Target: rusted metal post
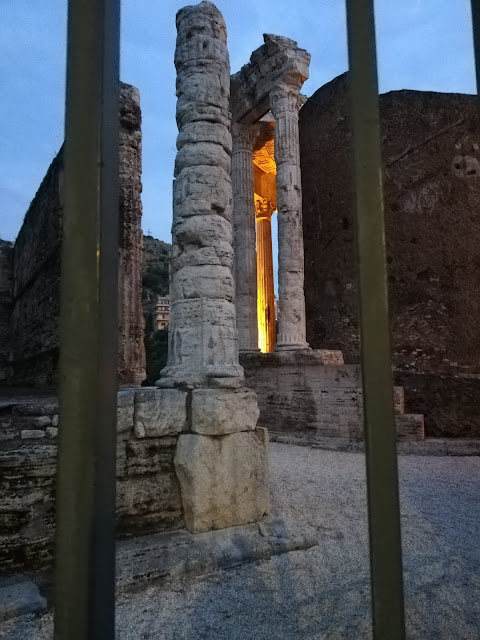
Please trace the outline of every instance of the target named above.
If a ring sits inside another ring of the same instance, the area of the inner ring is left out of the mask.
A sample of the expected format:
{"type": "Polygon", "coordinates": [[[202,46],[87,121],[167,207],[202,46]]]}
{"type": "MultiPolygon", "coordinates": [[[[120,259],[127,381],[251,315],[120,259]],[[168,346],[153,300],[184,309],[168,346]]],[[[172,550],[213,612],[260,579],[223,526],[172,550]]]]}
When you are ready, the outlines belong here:
{"type": "Polygon", "coordinates": [[[61,301],[59,458],[57,492],[55,640],[106,640],[114,638],[114,528],[116,443],[118,244],[119,217],[118,198],[118,122],[120,1],[116,0],[69,0],[68,25],[63,238],[62,246],[61,301]]]}
{"type": "Polygon", "coordinates": [[[359,302],[367,478],[373,624],[374,639],[379,640],[403,640],[405,636],[402,563],[392,372],[386,267],[382,176],[379,125],[378,90],[373,0],[347,0],[347,12],[353,143],[353,156],[358,262],[359,302]]]}

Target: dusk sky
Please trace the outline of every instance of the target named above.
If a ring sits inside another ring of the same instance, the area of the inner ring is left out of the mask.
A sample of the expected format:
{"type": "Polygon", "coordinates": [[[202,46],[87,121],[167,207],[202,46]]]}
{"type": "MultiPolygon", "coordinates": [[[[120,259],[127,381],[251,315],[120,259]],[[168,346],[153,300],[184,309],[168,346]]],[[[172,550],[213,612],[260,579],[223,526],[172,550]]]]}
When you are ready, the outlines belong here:
{"type": "MultiPolygon", "coordinates": [[[[0,238],[14,240],[30,203],[50,163],[60,148],[63,136],[66,18],[66,0],[2,0],[0,31],[0,71],[2,82],[0,153],[0,238]]],[[[176,133],[175,112],[175,72],[173,61],[175,42],[175,12],[186,3],[181,0],[123,0],[122,9],[121,79],[140,88],[143,117],[143,229],[158,238],[170,241],[172,183],[176,133]]],[[[410,89],[473,93],[475,88],[469,0],[377,0],[376,5],[380,90],[410,89]]],[[[292,38],[311,53],[310,77],[302,91],[310,96],[321,86],[346,70],[347,64],[344,0],[218,0],[217,5],[226,19],[232,73],[249,60],[251,52],[263,43],[262,33],[272,33],[292,38]]]]}

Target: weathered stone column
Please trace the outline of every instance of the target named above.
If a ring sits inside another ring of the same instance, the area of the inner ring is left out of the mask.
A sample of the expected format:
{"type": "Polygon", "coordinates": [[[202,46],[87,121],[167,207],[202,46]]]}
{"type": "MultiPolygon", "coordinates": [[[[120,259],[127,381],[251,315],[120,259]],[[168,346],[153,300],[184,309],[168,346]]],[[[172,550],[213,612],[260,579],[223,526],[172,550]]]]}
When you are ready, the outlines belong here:
{"type": "Polygon", "coordinates": [[[278,248],[279,322],[276,350],[291,350],[308,348],[306,336],[304,281],[304,257],[302,219],[302,201],[299,145],[298,114],[301,103],[299,88],[302,78],[298,84],[281,83],[270,91],[270,107],[275,120],[274,150],[277,174],[278,248]]]}
{"type": "Polygon", "coordinates": [[[118,381],[120,386],[140,386],[145,377],[144,321],[142,306],[142,263],[143,235],[141,226],[142,210],[141,194],[142,190],[141,174],[142,170],[142,144],[140,94],[137,88],[122,83],[120,87],[119,171],[119,202],[121,218],[121,234],[119,264],[119,341],[118,364],[118,381]]]}
{"type": "Polygon", "coordinates": [[[259,345],[262,352],[266,353],[274,350],[276,338],[276,327],[274,293],[273,255],[272,246],[271,218],[273,213],[273,205],[264,198],[262,201],[258,201],[255,213],[257,228],[257,280],[258,300],[257,304],[259,345]]]}
{"type": "Polygon", "coordinates": [[[171,303],[169,356],[168,365],[161,373],[158,394],[184,393],[186,401],[186,421],[178,440],[175,456],[175,470],[179,480],[186,527],[194,533],[243,524],[260,519],[269,509],[267,474],[266,439],[257,435],[256,426],[259,414],[255,392],[244,386],[243,369],[238,363],[234,289],[233,280],[231,154],[231,115],[229,109],[230,75],[225,23],[218,9],[209,1],[183,8],[177,14],[177,44],[175,54],[177,74],[177,123],[179,129],[173,191],[172,262],[170,295],[171,303]]]}
{"type": "Polygon", "coordinates": [[[257,305],[257,274],[255,240],[255,216],[253,161],[253,147],[260,128],[256,125],[237,124],[233,124],[232,133],[233,140],[232,165],[233,212],[234,244],[235,287],[237,326],[240,352],[258,352],[257,305]]]}

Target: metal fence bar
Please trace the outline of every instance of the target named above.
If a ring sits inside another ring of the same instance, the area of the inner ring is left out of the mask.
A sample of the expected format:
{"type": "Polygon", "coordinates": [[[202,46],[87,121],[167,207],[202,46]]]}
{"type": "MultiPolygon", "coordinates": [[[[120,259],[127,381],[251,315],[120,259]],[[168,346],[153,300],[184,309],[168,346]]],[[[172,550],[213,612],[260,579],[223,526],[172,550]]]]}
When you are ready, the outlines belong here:
{"type": "Polygon", "coordinates": [[[63,239],[62,249],[60,358],[60,416],[57,494],[55,636],[57,640],[106,640],[114,638],[114,527],[116,440],[118,248],[118,103],[119,81],[119,0],[69,0],[68,23],[63,239]]]}
{"type": "Polygon", "coordinates": [[[477,95],[480,97],[480,0],[471,0],[472,23],[473,29],[473,38],[475,62],[477,95]]]}
{"type": "Polygon", "coordinates": [[[386,271],[382,176],[379,125],[378,88],[373,0],[347,0],[347,17],[353,139],[353,152],[358,262],[359,304],[365,431],[373,628],[374,639],[401,640],[405,638],[402,563],[392,372],[386,271]]]}

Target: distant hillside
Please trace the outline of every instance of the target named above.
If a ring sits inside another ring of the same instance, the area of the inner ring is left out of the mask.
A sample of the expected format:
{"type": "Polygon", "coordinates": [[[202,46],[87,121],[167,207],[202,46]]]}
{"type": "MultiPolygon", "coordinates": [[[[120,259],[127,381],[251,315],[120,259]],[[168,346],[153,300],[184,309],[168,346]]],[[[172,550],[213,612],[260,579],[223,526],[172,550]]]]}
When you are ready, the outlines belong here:
{"type": "Polygon", "coordinates": [[[144,235],[143,242],[142,288],[142,297],[143,309],[146,325],[145,327],[146,333],[154,331],[153,318],[157,296],[163,296],[168,294],[169,290],[169,269],[171,250],[171,245],[160,240],[156,239],[149,235],[144,235]]]}
{"type": "Polygon", "coordinates": [[[157,296],[163,296],[169,293],[169,268],[171,252],[171,245],[148,235],[144,235],[143,242],[142,289],[142,302],[145,325],[146,379],[145,384],[153,385],[158,378],[160,370],[166,365],[168,346],[168,330],[157,330],[154,321],[157,296]]]}

